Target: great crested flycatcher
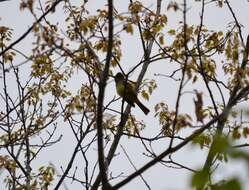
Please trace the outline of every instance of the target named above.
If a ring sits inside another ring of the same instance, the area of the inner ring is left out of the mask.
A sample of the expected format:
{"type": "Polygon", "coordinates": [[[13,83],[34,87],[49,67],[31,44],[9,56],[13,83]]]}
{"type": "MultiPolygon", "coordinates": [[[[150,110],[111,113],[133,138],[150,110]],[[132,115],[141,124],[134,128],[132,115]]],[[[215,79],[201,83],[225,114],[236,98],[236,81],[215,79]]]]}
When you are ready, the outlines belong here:
{"type": "Polygon", "coordinates": [[[142,111],[147,115],[150,111],[147,107],[142,104],[138,98],[135,89],[135,83],[131,81],[125,79],[123,74],[119,72],[115,76],[116,90],[119,95],[130,105],[134,108],[136,103],[142,111]]]}

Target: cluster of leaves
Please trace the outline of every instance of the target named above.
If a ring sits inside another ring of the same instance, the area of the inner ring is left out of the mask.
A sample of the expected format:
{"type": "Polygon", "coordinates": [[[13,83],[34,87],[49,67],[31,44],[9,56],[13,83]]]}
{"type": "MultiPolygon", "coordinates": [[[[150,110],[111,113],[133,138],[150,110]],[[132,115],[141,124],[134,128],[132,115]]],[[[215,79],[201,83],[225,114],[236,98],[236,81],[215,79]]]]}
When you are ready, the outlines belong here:
{"type": "MultiPolygon", "coordinates": [[[[237,176],[233,176],[233,177],[229,179],[225,179],[214,183],[211,182],[210,177],[209,169],[206,168],[197,172],[192,176],[192,180],[191,183],[192,187],[199,189],[212,190],[230,190],[234,189],[239,190],[243,189],[240,181],[237,176]]],[[[213,154],[218,153],[225,156],[226,157],[225,161],[227,162],[229,156],[229,159],[235,159],[244,160],[247,164],[249,167],[249,156],[247,152],[241,151],[236,149],[232,147],[231,141],[229,141],[227,137],[223,137],[219,136],[214,139],[214,144],[212,150],[211,148],[211,153],[213,154]]]]}
{"type": "MultiPolygon", "coordinates": [[[[172,126],[176,115],[175,111],[169,111],[169,109],[167,105],[163,102],[162,102],[155,105],[155,116],[158,117],[159,121],[159,123],[162,127],[162,129],[161,129],[164,135],[168,136],[172,136],[172,126]]],[[[190,115],[188,114],[179,114],[176,121],[176,131],[173,131],[177,133],[181,130],[181,129],[192,126],[192,119],[190,115]]]]}

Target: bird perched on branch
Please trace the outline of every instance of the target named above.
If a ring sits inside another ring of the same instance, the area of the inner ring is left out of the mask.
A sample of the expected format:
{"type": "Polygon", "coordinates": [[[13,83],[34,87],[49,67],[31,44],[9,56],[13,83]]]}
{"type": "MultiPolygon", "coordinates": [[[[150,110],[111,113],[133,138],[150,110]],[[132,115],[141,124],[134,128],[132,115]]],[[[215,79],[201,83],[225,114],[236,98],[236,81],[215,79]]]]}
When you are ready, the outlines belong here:
{"type": "Polygon", "coordinates": [[[137,96],[135,88],[135,82],[130,81],[125,79],[124,75],[120,72],[116,74],[114,78],[115,78],[116,88],[117,93],[130,105],[134,108],[136,103],[142,111],[147,115],[150,111],[148,108],[141,103],[137,96]]]}

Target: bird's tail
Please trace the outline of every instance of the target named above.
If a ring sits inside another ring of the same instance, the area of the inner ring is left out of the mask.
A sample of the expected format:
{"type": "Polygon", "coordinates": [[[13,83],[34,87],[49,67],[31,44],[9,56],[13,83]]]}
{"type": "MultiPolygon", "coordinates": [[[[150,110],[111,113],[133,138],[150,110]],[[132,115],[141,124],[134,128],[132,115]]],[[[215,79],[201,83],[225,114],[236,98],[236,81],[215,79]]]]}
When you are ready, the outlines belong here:
{"type": "Polygon", "coordinates": [[[147,107],[142,104],[137,98],[135,102],[144,113],[145,114],[147,115],[150,111],[147,107]]]}

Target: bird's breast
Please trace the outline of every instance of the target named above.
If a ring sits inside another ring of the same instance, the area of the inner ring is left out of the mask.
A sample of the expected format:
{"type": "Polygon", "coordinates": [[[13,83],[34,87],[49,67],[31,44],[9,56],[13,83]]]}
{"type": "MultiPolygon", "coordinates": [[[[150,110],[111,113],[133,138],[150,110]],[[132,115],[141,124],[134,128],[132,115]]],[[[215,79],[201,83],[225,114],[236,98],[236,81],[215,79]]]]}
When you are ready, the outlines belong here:
{"type": "Polygon", "coordinates": [[[124,90],[124,85],[120,84],[118,84],[116,85],[117,93],[122,97],[123,97],[125,89],[124,90]]]}

